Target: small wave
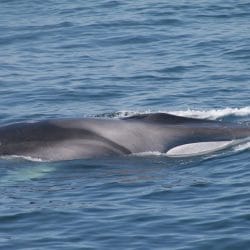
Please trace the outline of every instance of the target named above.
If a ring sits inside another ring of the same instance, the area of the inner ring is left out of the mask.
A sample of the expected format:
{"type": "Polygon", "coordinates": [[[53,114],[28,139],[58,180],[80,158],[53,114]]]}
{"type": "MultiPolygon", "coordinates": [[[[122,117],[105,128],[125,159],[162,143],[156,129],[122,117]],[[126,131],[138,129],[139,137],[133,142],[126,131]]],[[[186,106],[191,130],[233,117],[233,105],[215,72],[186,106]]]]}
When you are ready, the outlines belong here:
{"type": "MultiPolygon", "coordinates": [[[[156,111],[161,113],[166,113],[181,116],[190,117],[194,118],[207,119],[215,120],[221,118],[230,116],[241,117],[245,117],[250,116],[250,106],[246,106],[248,107],[238,108],[227,108],[221,109],[201,110],[189,109],[185,110],[181,110],[171,111],[162,110],[156,111]]],[[[124,111],[115,112],[111,113],[106,113],[98,116],[98,117],[119,118],[129,117],[130,116],[142,114],[147,114],[155,112],[155,111],[151,110],[143,111],[128,111],[124,110],[124,111]]]]}

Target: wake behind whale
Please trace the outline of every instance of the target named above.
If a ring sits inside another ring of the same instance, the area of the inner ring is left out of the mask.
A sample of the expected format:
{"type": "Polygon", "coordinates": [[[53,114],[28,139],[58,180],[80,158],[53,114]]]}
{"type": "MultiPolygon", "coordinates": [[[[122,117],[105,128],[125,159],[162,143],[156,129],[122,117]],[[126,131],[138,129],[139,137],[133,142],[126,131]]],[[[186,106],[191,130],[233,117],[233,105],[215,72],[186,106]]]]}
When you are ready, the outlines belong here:
{"type": "Polygon", "coordinates": [[[5,157],[15,156],[16,157],[23,157],[27,159],[37,159],[47,161],[55,161],[79,159],[85,159],[101,157],[126,155],[133,154],[142,154],[146,152],[156,152],[163,153],[171,157],[178,157],[207,154],[219,150],[250,140],[250,127],[246,125],[224,122],[178,116],[164,113],[151,113],[128,116],[119,119],[95,118],[73,119],[59,119],[28,123],[18,123],[0,127],[0,156],[5,157]]]}

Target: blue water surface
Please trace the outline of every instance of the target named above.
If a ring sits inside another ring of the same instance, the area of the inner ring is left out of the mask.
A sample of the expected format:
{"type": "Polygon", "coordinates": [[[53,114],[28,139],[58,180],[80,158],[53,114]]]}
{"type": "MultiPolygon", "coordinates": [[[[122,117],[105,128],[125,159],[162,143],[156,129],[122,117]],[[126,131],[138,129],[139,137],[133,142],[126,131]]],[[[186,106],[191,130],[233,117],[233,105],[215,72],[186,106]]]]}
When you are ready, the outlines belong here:
{"type": "MultiPolygon", "coordinates": [[[[250,2],[242,0],[164,1],[159,0],[129,1],[96,0],[92,1],[72,1],[60,0],[34,1],[0,0],[0,125],[21,121],[30,121],[61,117],[117,117],[135,112],[184,112],[200,116],[204,114],[215,119],[247,123],[250,119],[250,2]]],[[[206,156],[174,159],[161,155],[130,156],[97,160],[81,160],[49,163],[28,161],[19,159],[0,159],[0,249],[177,249],[181,250],[210,249],[250,249],[250,183],[249,146],[232,149],[206,156]]]]}

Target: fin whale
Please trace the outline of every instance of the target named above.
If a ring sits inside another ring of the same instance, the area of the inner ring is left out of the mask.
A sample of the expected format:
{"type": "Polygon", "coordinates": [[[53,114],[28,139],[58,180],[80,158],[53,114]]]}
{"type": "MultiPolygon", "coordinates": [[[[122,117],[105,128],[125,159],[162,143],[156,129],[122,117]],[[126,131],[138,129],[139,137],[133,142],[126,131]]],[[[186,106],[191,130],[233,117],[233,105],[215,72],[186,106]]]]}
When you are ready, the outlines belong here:
{"type": "Polygon", "coordinates": [[[80,159],[120,155],[124,155],[154,151],[165,153],[169,156],[173,156],[178,157],[183,156],[204,154],[225,148],[240,140],[250,140],[250,126],[246,125],[183,117],[162,113],[153,113],[133,116],[119,119],[106,119],[94,118],[72,119],[57,119],[28,123],[20,123],[12,124],[0,127],[0,156],[11,156],[30,157],[48,161],[54,161],[80,159]]]}

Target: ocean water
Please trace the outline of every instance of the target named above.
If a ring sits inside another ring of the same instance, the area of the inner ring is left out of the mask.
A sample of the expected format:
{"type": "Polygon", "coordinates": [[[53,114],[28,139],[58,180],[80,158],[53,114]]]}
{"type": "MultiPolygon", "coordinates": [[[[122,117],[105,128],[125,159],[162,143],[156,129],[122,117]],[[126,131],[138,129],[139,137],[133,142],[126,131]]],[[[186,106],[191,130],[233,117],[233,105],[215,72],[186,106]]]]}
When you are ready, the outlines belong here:
{"type": "MultiPolygon", "coordinates": [[[[129,1],[96,0],[92,1],[68,1],[62,0],[34,1],[0,0],[0,125],[16,122],[68,117],[100,117],[117,118],[137,113],[165,112],[194,117],[243,123],[250,121],[250,1],[239,0],[163,1],[159,0],[129,1]]],[[[49,163],[17,159],[0,159],[0,249],[177,249],[181,250],[210,249],[250,249],[250,187],[249,142],[223,151],[204,156],[174,159],[155,153],[98,160],[80,160],[49,163]]]]}

